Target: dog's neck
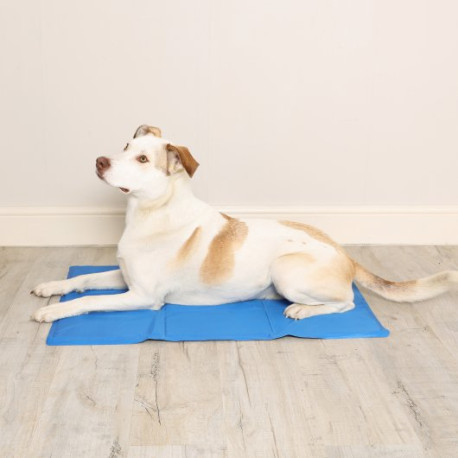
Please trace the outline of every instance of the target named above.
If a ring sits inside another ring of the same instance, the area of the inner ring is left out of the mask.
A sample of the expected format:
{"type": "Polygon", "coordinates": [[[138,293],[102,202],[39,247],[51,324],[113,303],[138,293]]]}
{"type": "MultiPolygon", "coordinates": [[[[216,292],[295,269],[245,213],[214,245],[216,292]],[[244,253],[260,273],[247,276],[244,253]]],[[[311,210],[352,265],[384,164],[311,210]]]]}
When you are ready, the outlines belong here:
{"type": "Polygon", "coordinates": [[[126,215],[126,228],[130,226],[140,226],[149,231],[158,232],[170,232],[191,224],[193,220],[197,220],[202,213],[215,212],[211,206],[197,198],[194,194],[192,190],[189,176],[185,173],[179,173],[171,178],[171,180],[166,192],[160,197],[156,199],[140,198],[133,196],[129,197],[126,215]]]}

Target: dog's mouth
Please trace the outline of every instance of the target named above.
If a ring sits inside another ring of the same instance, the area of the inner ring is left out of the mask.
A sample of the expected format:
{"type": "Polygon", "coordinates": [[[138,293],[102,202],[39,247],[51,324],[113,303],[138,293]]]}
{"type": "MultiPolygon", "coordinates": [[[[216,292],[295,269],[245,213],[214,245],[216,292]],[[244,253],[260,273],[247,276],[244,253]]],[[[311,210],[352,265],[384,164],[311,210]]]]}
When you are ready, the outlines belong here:
{"type": "MultiPolygon", "coordinates": [[[[96,173],[97,175],[102,181],[107,182],[102,171],[101,173],[97,168],[96,173]]],[[[118,187],[123,193],[128,194],[130,191],[130,189],[123,187],[118,187]]]]}

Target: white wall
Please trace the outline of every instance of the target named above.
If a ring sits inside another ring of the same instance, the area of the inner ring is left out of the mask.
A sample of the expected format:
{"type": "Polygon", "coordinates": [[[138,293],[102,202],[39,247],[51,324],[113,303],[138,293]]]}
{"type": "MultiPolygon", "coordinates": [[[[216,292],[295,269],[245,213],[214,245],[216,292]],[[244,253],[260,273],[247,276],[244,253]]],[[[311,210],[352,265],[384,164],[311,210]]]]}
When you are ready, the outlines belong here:
{"type": "Polygon", "coordinates": [[[0,135],[1,141],[0,206],[5,218],[21,211],[16,208],[57,207],[120,207],[125,197],[101,183],[94,175],[95,156],[120,150],[141,122],[160,126],[167,138],[188,146],[202,165],[194,180],[197,194],[214,204],[240,207],[287,206],[325,208],[329,206],[372,208],[383,206],[434,209],[445,207],[458,234],[458,26],[458,3],[454,1],[384,0],[324,1],[209,0],[193,1],[109,0],[65,2],[55,0],[31,1],[3,0],[0,6],[0,135]]]}

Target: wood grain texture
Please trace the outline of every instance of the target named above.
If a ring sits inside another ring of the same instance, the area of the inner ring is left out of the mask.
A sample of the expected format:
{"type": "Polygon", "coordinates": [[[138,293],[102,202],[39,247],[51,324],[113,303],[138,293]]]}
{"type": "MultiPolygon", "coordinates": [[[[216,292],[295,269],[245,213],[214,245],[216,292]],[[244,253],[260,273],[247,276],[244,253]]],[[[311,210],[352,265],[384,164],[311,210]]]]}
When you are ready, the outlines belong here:
{"type": "MultiPolygon", "coordinates": [[[[135,458],[306,457],[348,458],[385,457],[453,457],[458,455],[458,318],[457,295],[451,293],[420,304],[393,304],[368,292],[363,292],[376,315],[392,331],[388,339],[314,340],[287,338],[263,342],[197,342],[181,343],[149,341],[138,345],[114,346],[48,347],[44,343],[50,325],[30,321],[31,312],[47,301],[28,295],[33,286],[42,281],[64,278],[70,264],[115,264],[114,248],[0,248],[0,457],[122,457],[135,458]]],[[[351,246],[346,248],[358,262],[389,280],[407,280],[447,269],[458,269],[458,247],[365,247],[351,246]]]]}

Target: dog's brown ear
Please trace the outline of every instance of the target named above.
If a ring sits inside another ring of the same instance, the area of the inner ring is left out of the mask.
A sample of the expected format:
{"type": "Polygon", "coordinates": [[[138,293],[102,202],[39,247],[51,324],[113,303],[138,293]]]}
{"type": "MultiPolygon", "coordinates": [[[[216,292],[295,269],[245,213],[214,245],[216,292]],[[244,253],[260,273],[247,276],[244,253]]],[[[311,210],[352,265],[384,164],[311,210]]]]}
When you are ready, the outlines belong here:
{"type": "Polygon", "coordinates": [[[176,146],[168,143],[166,147],[167,151],[167,159],[168,165],[167,170],[169,174],[171,174],[179,170],[181,165],[185,169],[189,176],[192,177],[199,165],[199,164],[195,159],[187,148],[183,146],[176,146]]]}
{"type": "Polygon", "coordinates": [[[140,126],[139,126],[134,134],[133,138],[135,138],[149,134],[152,134],[157,137],[161,137],[161,130],[157,127],[150,126],[145,124],[144,124],[140,126]]]}

